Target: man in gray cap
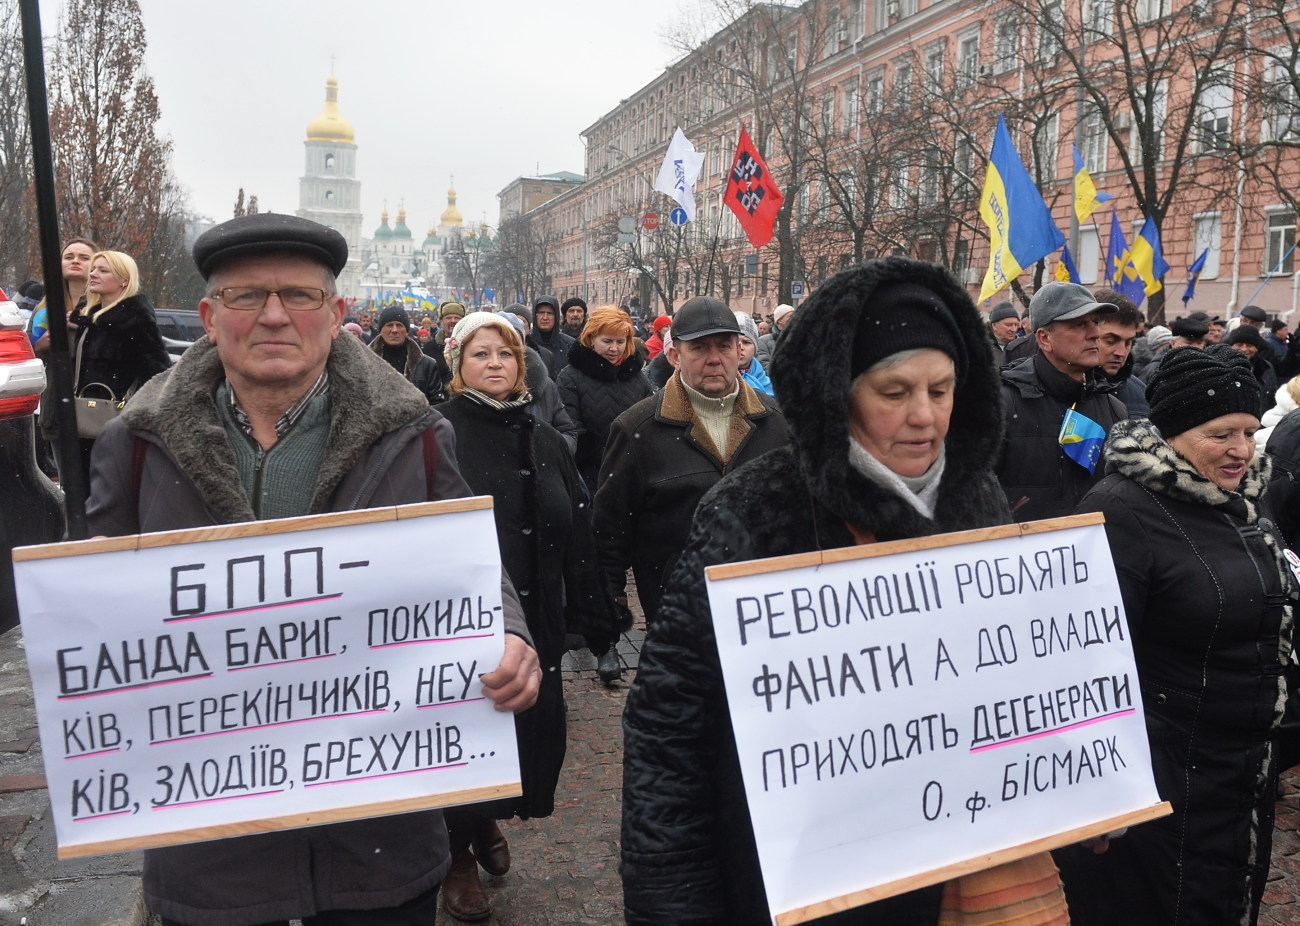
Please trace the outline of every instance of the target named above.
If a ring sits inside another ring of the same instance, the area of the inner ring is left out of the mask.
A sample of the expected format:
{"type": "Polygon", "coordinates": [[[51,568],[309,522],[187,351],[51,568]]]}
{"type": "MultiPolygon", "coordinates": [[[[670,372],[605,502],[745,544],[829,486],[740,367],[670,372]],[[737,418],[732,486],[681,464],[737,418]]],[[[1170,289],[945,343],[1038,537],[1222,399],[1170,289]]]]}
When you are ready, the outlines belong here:
{"type": "Polygon", "coordinates": [[[993,306],[988,315],[987,322],[993,341],[994,362],[1000,365],[1003,361],[1003,351],[1021,336],[1020,317],[1011,301],[1003,301],[993,306]]]}
{"type": "Polygon", "coordinates": [[[755,390],[738,376],[740,327],[733,312],[719,299],[700,296],[689,300],[674,314],[672,344],[668,349],[676,370],[661,391],[633,405],[614,421],[606,446],[593,508],[593,526],[604,572],[616,597],[625,600],[625,574],[631,566],[647,621],[655,619],[665,572],[685,543],[695,508],[703,494],[729,472],[788,441],[788,428],[773,399],[755,390]]]}
{"type": "MultiPolygon", "coordinates": [[[[260,214],[233,219],[202,234],[193,247],[195,261],[208,286],[198,309],[206,332],[173,367],[148,382],[96,441],[87,515],[91,534],[127,535],[411,503],[472,495],[456,466],[452,429],[414,386],[355,337],[339,337],[345,302],[334,282],[347,260],[347,243],[337,231],[295,216],[260,214]]],[[[291,919],[370,926],[425,926],[435,921],[438,889],[450,865],[447,831],[440,810],[411,813],[146,850],[142,888],[148,905],[169,926],[283,922],[291,919]]],[[[501,710],[523,711],[535,702],[541,675],[515,592],[502,578],[506,642],[501,665],[481,678],[484,694],[501,710]]]]}
{"type": "Polygon", "coordinates": [[[1100,318],[1118,311],[1113,304],[1097,302],[1089,291],[1081,285],[1054,281],[1043,286],[1030,301],[1029,315],[1038,350],[1034,353],[1001,371],[1003,399],[1007,414],[1007,429],[1002,457],[996,470],[1014,517],[1023,521],[1070,515],[1094,480],[1094,471],[1071,458],[1061,449],[1060,436],[1068,412],[1090,419],[1107,431],[1115,423],[1129,416],[1123,404],[1113,394],[1115,388],[1100,375],[1100,318]]]}

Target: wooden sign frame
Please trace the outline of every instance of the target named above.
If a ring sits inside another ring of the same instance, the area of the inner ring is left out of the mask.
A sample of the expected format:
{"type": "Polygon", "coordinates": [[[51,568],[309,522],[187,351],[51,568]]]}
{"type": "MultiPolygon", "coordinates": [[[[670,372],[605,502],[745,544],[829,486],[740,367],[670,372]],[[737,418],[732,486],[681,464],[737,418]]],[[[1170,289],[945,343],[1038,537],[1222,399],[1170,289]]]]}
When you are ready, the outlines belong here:
{"type": "MultiPolygon", "coordinates": [[[[317,515],[269,521],[254,521],[146,534],[111,537],[15,548],[12,555],[15,564],[102,553],[135,551],[238,538],[267,537],[337,527],[405,521],[431,516],[493,509],[493,499],[488,495],[317,515]]],[[[300,812],[129,837],[58,846],[58,858],[65,859],[247,835],[364,818],[417,811],[517,796],[522,793],[519,781],[513,783],[300,812]]]]}

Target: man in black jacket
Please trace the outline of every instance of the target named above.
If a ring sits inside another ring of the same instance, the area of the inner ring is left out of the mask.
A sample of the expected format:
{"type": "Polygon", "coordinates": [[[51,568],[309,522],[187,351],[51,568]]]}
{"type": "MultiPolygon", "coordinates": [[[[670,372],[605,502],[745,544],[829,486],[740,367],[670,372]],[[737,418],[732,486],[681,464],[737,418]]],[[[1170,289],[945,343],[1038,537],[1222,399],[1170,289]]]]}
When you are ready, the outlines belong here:
{"type": "Polygon", "coordinates": [[[739,326],[733,313],[718,298],[694,297],[674,314],[672,351],[678,368],[662,391],[633,405],[613,422],[603,458],[593,514],[593,529],[606,576],[616,597],[624,599],[625,572],[631,566],[647,621],[653,621],[661,595],[661,582],[684,545],[698,501],[725,474],[790,440],[787,425],[771,397],[756,392],[739,377],[739,326]]]}
{"type": "Polygon", "coordinates": [[[555,297],[545,296],[535,300],[533,308],[533,324],[529,340],[534,346],[539,345],[553,354],[553,372],[551,378],[555,379],[568,363],[570,349],[577,340],[560,330],[560,316],[555,297]]]}
{"type": "Polygon", "coordinates": [[[448,381],[436,358],[425,355],[419,342],[411,336],[406,310],[398,304],[384,309],[379,318],[379,334],[370,344],[371,349],[390,364],[420,391],[431,405],[439,403],[446,399],[445,390],[448,381]]]}
{"type": "Polygon", "coordinates": [[[1096,302],[1090,291],[1077,284],[1054,281],[1043,286],[1031,300],[1029,312],[1038,351],[1001,371],[1007,430],[1002,453],[996,471],[1014,517],[1021,522],[1070,515],[1094,481],[1094,470],[1066,455],[1060,443],[1061,426],[1070,409],[1108,431],[1113,424],[1128,417],[1126,408],[1113,394],[1114,388],[1100,373],[1100,318],[1118,311],[1114,304],[1096,302]]]}

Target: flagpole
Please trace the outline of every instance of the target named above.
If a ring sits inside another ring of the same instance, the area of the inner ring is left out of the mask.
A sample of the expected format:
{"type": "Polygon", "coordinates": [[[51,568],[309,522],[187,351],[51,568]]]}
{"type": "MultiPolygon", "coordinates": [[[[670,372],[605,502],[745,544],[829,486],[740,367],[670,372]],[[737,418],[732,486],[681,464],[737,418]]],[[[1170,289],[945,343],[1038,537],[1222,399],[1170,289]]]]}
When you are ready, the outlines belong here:
{"type": "Polygon", "coordinates": [[[1250,305],[1262,290],[1279,272],[1286,260],[1296,249],[1300,244],[1298,240],[1281,258],[1274,267],[1268,276],[1259,286],[1246,301],[1245,305],[1250,305]]]}

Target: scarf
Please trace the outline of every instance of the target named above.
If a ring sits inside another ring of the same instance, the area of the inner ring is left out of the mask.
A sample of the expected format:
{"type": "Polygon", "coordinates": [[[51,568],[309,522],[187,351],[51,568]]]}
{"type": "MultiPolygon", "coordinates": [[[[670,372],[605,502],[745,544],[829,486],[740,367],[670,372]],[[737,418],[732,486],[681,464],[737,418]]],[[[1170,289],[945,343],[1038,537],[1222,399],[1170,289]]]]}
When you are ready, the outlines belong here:
{"type": "Polygon", "coordinates": [[[900,476],[874,457],[854,437],[849,438],[849,464],[861,475],[912,504],[924,517],[933,519],[933,512],[946,462],[946,451],[942,447],[938,457],[922,475],[915,477],[900,476]]]}

